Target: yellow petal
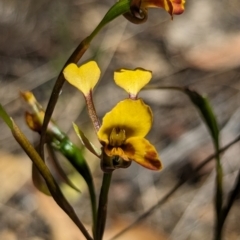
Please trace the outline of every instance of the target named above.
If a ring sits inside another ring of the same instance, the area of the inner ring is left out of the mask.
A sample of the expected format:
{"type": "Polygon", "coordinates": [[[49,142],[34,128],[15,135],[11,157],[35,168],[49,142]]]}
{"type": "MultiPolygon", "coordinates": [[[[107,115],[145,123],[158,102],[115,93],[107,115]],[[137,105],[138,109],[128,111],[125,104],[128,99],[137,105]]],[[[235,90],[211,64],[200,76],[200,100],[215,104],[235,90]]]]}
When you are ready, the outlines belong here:
{"type": "Polygon", "coordinates": [[[118,70],[120,71],[115,71],[114,74],[114,79],[117,85],[121,87],[126,91],[132,96],[137,96],[138,92],[151,80],[152,76],[152,72],[150,71],[138,68],[134,70],[122,69],[118,70]]]}
{"type": "Polygon", "coordinates": [[[157,152],[154,146],[150,144],[150,142],[144,138],[136,137],[131,138],[127,139],[125,146],[124,144],[123,150],[126,155],[129,159],[134,161],[146,168],[153,170],[161,170],[162,168],[162,164],[160,160],[157,152]]]}
{"type": "Polygon", "coordinates": [[[111,133],[114,128],[117,128],[125,131],[126,138],[139,136],[140,137],[144,137],[149,131],[152,125],[152,112],[149,106],[147,105],[140,99],[136,100],[126,99],[117,104],[113,109],[104,116],[102,124],[98,132],[98,137],[101,142],[107,144],[109,143],[109,138],[111,133]]]}
{"type": "Polygon", "coordinates": [[[85,96],[89,95],[90,91],[94,88],[100,77],[100,70],[96,62],[95,61],[91,61],[79,67],[75,64],[71,63],[64,69],[63,73],[66,80],[71,84],[80,90],[85,96]]]}

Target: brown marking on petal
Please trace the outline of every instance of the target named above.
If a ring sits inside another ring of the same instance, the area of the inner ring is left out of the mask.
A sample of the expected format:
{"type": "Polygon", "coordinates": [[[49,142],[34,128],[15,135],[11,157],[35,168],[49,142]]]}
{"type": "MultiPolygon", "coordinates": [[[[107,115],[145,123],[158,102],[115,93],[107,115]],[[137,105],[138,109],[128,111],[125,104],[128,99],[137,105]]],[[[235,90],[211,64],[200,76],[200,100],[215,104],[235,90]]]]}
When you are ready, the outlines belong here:
{"type": "Polygon", "coordinates": [[[123,145],[122,147],[123,151],[127,153],[127,154],[130,158],[134,156],[135,152],[135,150],[133,146],[131,145],[133,144],[128,144],[130,143],[123,145]]]}
{"type": "Polygon", "coordinates": [[[144,157],[147,158],[149,158],[153,159],[157,158],[157,153],[154,151],[146,151],[146,153],[144,157]]]}
{"type": "Polygon", "coordinates": [[[126,154],[125,154],[124,150],[120,147],[113,147],[110,145],[105,145],[104,148],[104,152],[105,152],[107,156],[111,157],[114,156],[118,156],[125,160],[126,161],[130,161],[130,160],[126,154]]]}
{"type": "MultiPolygon", "coordinates": [[[[145,145],[145,153],[144,158],[146,161],[145,160],[146,167],[152,170],[158,170],[162,169],[162,164],[160,160],[158,159],[158,155],[156,151],[154,150],[153,149],[151,145],[145,145]]],[[[134,160],[134,156],[136,151],[132,145],[128,143],[129,144],[124,145],[123,149],[127,155],[131,160],[134,160]]]]}
{"type": "Polygon", "coordinates": [[[112,156],[111,152],[112,152],[113,147],[107,144],[106,145],[104,141],[103,147],[104,151],[105,152],[107,156],[112,156]]]}
{"type": "Polygon", "coordinates": [[[158,159],[158,155],[157,155],[156,151],[150,150],[151,151],[146,151],[146,155],[145,153],[144,158],[149,164],[149,168],[151,168],[153,170],[160,170],[162,167],[161,161],[158,159]]]}
{"type": "Polygon", "coordinates": [[[112,155],[116,155],[122,158],[126,161],[130,161],[129,160],[128,156],[127,156],[122,148],[118,147],[114,148],[113,148],[111,153],[112,155]]]}

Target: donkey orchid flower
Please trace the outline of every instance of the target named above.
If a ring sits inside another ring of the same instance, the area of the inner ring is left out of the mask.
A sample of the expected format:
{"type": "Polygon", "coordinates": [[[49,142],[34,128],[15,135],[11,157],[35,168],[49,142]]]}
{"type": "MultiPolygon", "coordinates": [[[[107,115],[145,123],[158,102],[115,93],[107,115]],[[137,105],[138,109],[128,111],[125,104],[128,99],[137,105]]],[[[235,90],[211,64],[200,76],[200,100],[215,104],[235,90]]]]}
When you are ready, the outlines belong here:
{"type": "Polygon", "coordinates": [[[125,99],[117,104],[112,110],[105,115],[103,119],[102,124],[97,134],[100,141],[103,146],[104,153],[110,157],[118,156],[119,157],[126,161],[134,161],[143,166],[149,169],[154,170],[159,170],[162,168],[162,164],[158,156],[158,154],[155,148],[148,140],[144,138],[147,134],[151,128],[152,124],[152,112],[149,106],[146,105],[141,99],[135,100],[129,99],[125,99]]]}

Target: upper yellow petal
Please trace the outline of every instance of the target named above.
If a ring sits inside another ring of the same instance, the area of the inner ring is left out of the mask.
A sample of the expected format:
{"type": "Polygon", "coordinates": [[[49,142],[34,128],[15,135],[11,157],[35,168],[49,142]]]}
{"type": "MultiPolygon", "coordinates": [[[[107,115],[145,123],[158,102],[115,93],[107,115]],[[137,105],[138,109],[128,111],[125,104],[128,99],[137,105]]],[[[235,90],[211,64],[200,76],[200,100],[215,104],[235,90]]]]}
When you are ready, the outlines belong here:
{"type": "Polygon", "coordinates": [[[63,73],[66,80],[71,84],[77,88],[86,96],[90,93],[90,91],[94,88],[100,77],[100,70],[96,62],[95,61],[91,61],[84,64],[79,67],[76,64],[72,63],[67,66],[64,70],[63,73]]]}
{"type": "Polygon", "coordinates": [[[145,167],[152,170],[158,170],[162,169],[162,164],[160,160],[157,152],[155,148],[149,141],[144,138],[137,137],[133,137],[128,139],[127,140],[123,147],[123,150],[128,159],[132,160],[145,167]]]}
{"type": "Polygon", "coordinates": [[[114,72],[114,79],[117,85],[121,87],[131,95],[134,96],[136,96],[141,89],[151,80],[152,76],[152,72],[144,69],[138,68],[134,70],[122,69],[119,70],[114,72]]]}
{"type": "Polygon", "coordinates": [[[111,133],[114,128],[118,128],[124,130],[126,138],[138,136],[143,137],[148,133],[152,125],[152,112],[149,106],[144,103],[142,99],[134,100],[129,99],[125,99],[117,104],[113,109],[104,116],[102,124],[98,132],[98,137],[100,141],[106,144],[110,143],[109,142],[109,138],[111,133]]]}

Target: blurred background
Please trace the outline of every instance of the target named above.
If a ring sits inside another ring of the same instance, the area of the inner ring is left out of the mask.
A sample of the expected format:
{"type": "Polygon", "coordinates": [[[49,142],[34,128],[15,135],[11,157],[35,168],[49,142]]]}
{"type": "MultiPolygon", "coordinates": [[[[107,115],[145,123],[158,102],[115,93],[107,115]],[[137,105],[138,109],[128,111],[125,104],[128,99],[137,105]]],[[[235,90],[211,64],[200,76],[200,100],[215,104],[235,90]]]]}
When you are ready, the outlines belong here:
{"type": "MultiPolygon", "coordinates": [[[[92,59],[97,61],[102,70],[101,79],[94,93],[96,108],[100,118],[120,100],[126,98],[126,94],[113,83],[113,71],[120,68],[131,68],[142,67],[153,71],[152,83],[164,86],[186,86],[208,96],[216,114],[221,131],[221,145],[224,146],[240,134],[240,95],[240,2],[236,0],[229,1],[187,0],[185,13],[173,19],[162,9],[149,9],[149,20],[141,25],[134,25],[121,16],[102,30],[80,62],[92,59]]],[[[25,124],[24,113],[26,109],[19,96],[19,91],[31,90],[40,102],[45,108],[57,76],[64,63],[81,40],[90,34],[113,3],[109,0],[72,0],[66,1],[0,0],[0,102],[34,145],[38,142],[39,136],[29,130],[25,124]]],[[[154,125],[147,138],[156,146],[165,167],[161,172],[155,172],[145,169],[134,163],[127,169],[115,171],[109,197],[109,209],[105,239],[122,230],[155,204],[183,177],[189,175],[203,160],[214,152],[210,137],[195,108],[182,93],[168,90],[147,90],[139,94],[152,108],[154,115],[154,125]]],[[[51,198],[45,196],[34,188],[31,178],[31,162],[12,137],[7,127],[0,120],[0,240],[47,240],[84,239],[73,224],[51,198]]],[[[212,239],[214,222],[214,160],[201,170],[192,181],[186,183],[163,205],[158,208],[142,222],[119,239],[152,239],[195,240],[212,239]]],[[[82,95],[66,82],[54,112],[54,118],[62,130],[68,133],[74,143],[80,144],[72,129],[72,122],[76,122],[89,138],[98,145],[97,140],[87,114],[82,95]]],[[[90,232],[91,224],[90,206],[85,184],[64,159],[60,159],[74,184],[80,188],[80,194],[62,184],[65,194],[90,232]]],[[[231,192],[240,164],[240,146],[238,142],[222,156],[224,171],[224,194],[231,192]]],[[[225,239],[240,239],[239,221],[240,217],[240,202],[238,198],[228,218],[224,230],[225,239]]],[[[86,151],[86,157],[92,169],[97,190],[100,188],[102,174],[99,165],[99,161],[86,151]]]]}

